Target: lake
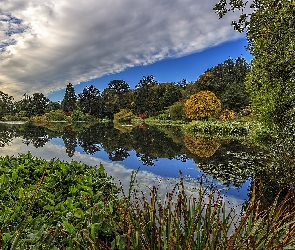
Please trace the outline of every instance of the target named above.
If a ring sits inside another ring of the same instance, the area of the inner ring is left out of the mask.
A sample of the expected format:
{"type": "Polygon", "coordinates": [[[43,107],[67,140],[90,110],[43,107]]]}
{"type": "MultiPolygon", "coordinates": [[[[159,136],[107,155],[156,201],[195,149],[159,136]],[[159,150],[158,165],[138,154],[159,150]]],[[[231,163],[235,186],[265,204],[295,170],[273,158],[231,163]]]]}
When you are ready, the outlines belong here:
{"type": "Polygon", "coordinates": [[[143,125],[135,127],[125,126],[115,126],[111,124],[99,124],[78,130],[73,126],[66,127],[58,132],[58,124],[54,125],[51,129],[24,124],[0,124],[0,156],[16,155],[30,151],[34,156],[49,160],[55,158],[66,161],[74,160],[93,166],[102,164],[109,175],[113,176],[115,181],[123,184],[125,191],[128,190],[131,173],[135,170],[139,170],[137,174],[137,187],[146,191],[154,185],[158,187],[159,192],[163,194],[170,190],[179,180],[179,171],[182,172],[187,190],[192,193],[199,187],[201,181],[204,186],[212,187],[221,191],[233,207],[241,207],[243,203],[249,199],[249,191],[257,164],[259,164],[261,152],[259,148],[250,145],[244,142],[190,136],[182,133],[180,127],[158,127],[143,125]]]}

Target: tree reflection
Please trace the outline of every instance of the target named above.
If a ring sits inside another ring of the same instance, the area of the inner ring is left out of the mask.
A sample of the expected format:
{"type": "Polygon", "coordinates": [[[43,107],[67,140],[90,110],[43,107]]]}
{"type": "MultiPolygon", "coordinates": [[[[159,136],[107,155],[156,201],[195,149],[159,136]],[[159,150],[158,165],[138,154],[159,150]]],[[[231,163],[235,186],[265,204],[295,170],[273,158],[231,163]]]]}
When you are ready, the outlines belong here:
{"type": "Polygon", "coordinates": [[[32,144],[36,147],[41,147],[52,138],[57,137],[61,137],[64,143],[68,156],[71,157],[74,155],[77,145],[81,146],[84,152],[88,154],[93,154],[103,149],[109,155],[109,159],[113,161],[122,161],[130,156],[129,151],[135,151],[138,158],[144,165],[153,166],[155,162],[160,158],[176,159],[184,162],[188,159],[193,159],[199,169],[219,180],[223,185],[230,185],[241,186],[249,177],[266,175],[262,167],[259,173],[256,167],[264,162],[263,158],[265,154],[257,154],[257,148],[246,146],[234,141],[226,141],[196,137],[181,134],[181,128],[171,127],[158,127],[148,126],[144,129],[136,127],[123,133],[111,124],[98,124],[86,128],[83,125],[78,131],[76,125],[67,127],[64,131],[59,132],[30,125],[21,128],[6,134],[7,129],[2,129],[2,140],[12,140],[13,135],[23,137],[23,143],[32,144]]]}
{"type": "Polygon", "coordinates": [[[38,148],[39,147],[43,147],[50,139],[48,136],[47,131],[44,127],[34,126],[30,124],[26,124],[25,129],[18,132],[20,133],[23,139],[23,143],[27,144],[27,145],[31,143],[34,147],[38,148]]]}
{"type": "Polygon", "coordinates": [[[14,128],[10,126],[10,127],[3,125],[5,124],[0,124],[0,147],[3,147],[7,145],[12,141],[15,136],[16,133],[14,128]]]}
{"type": "Polygon", "coordinates": [[[62,139],[66,148],[66,152],[70,158],[71,157],[74,155],[76,146],[77,146],[77,141],[76,137],[77,133],[73,131],[72,132],[71,126],[67,126],[65,129],[64,133],[63,131],[62,139]]]}
{"type": "Polygon", "coordinates": [[[84,130],[79,131],[78,136],[77,134],[78,143],[82,148],[84,152],[91,155],[98,151],[102,150],[101,149],[99,145],[101,142],[102,134],[104,133],[102,128],[104,127],[98,125],[96,126],[92,126],[88,128],[82,129],[84,130]]]}
{"type": "Polygon", "coordinates": [[[109,159],[113,161],[122,161],[130,156],[130,155],[126,149],[122,148],[117,148],[117,149],[113,151],[110,153],[109,154],[109,159]]]}
{"type": "Polygon", "coordinates": [[[217,151],[221,144],[220,145],[219,139],[210,138],[196,137],[189,135],[186,134],[184,138],[184,143],[187,148],[190,152],[199,156],[199,157],[203,157],[208,158],[210,157],[217,151]]]}
{"type": "Polygon", "coordinates": [[[254,176],[262,182],[261,191],[265,198],[265,206],[268,206],[273,203],[274,199],[280,191],[282,198],[290,189],[295,187],[295,132],[295,128],[287,128],[286,130],[281,132],[275,139],[274,141],[270,142],[270,149],[264,156],[263,160],[260,165],[258,165],[254,176]]]}

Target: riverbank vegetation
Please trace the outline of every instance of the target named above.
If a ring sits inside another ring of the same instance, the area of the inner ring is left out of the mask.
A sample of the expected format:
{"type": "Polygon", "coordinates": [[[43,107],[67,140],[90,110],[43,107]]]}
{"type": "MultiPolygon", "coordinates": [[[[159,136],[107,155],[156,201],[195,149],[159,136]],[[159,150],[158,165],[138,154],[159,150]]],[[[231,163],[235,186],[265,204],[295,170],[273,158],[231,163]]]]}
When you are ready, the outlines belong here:
{"type": "Polygon", "coordinates": [[[294,198],[293,189],[288,192],[285,198],[279,200],[279,195],[271,207],[265,210],[261,209],[261,194],[254,188],[252,192],[252,197],[243,213],[239,215],[233,207],[229,212],[226,208],[224,200],[217,191],[200,186],[195,199],[185,190],[183,178],[161,202],[155,187],[151,190],[151,194],[141,194],[134,190],[135,172],[132,176],[128,195],[119,189],[104,172],[103,166],[92,167],[72,161],[68,163],[57,160],[46,161],[34,157],[30,153],[16,157],[2,157],[0,170],[1,176],[0,182],[2,191],[1,195],[0,236],[0,249],[62,249],[66,248],[77,249],[250,249],[282,249],[283,247],[294,246],[295,236],[295,213],[292,209],[294,198]]]}
{"type": "Polygon", "coordinates": [[[233,208],[228,208],[224,199],[220,194],[212,189],[200,186],[195,198],[185,190],[183,179],[161,200],[155,187],[151,189],[151,194],[141,194],[136,189],[135,181],[136,173],[131,176],[129,194],[124,194],[123,188],[118,187],[113,183],[111,178],[105,174],[103,166],[92,167],[73,161],[68,163],[57,160],[46,161],[34,157],[29,153],[15,157],[0,157],[1,165],[0,169],[1,177],[0,222],[0,249],[144,249],[284,249],[291,249],[285,247],[294,247],[295,241],[295,231],[294,190],[290,189],[286,196],[277,197],[271,207],[264,209],[261,206],[263,198],[259,190],[259,185],[253,185],[252,196],[245,209],[241,214],[233,208]]]}

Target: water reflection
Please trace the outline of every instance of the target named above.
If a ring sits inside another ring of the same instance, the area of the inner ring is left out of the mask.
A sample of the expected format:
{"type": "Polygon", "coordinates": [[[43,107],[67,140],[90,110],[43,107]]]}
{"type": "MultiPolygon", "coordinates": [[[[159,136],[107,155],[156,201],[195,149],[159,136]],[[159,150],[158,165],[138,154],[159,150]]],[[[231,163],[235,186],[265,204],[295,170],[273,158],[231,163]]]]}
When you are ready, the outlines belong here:
{"type": "Polygon", "coordinates": [[[186,147],[191,153],[195,154],[200,157],[208,158],[212,156],[218,149],[221,146],[220,141],[219,139],[213,138],[208,138],[196,137],[189,135],[186,134],[184,139],[184,143],[186,147]]]}
{"type": "MultiPolygon", "coordinates": [[[[36,127],[28,124],[15,126],[0,124],[1,140],[5,150],[8,142],[24,151],[33,150],[42,158],[47,157],[47,147],[60,146],[59,150],[63,150],[63,155],[59,152],[52,152],[49,157],[56,157],[69,160],[83,157],[89,159],[96,159],[91,165],[99,159],[109,163],[109,174],[118,178],[118,171],[114,171],[114,168],[123,169],[128,169],[128,182],[130,177],[130,171],[140,168],[141,173],[145,173],[142,177],[151,175],[163,178],[169,183],[179,177],[179,169],[183,172],[187,183],[196,186],[200,177],[205,176],[207,180],[207,185],[213,185],[220,189],[227,190],[233,194],[245,198],[247,197],[248,179],[254,176],[257,157],[257,149],[234,141],[225,141],[207,138],[195,138],[191,136],[182,134],[180,129],[175,127],[167,128],[158,128],[149,126],[124,129],[109,125],[99,124],[94,126],[77,128],[78,125],[61,128],[56,124],[57,129],[51,128],[36,127]],[[115,162],[121,165],[110,165],[115,162]]],[[[9,150],[13,151],[10,145],[9,150]]]]}

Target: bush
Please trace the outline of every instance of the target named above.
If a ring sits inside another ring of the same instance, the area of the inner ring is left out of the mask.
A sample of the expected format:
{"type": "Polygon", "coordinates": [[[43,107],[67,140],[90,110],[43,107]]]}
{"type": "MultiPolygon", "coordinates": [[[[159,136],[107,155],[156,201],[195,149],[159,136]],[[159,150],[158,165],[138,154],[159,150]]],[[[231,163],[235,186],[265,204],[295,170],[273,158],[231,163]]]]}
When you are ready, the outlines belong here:
{"type": "Polygon", "coordinates": [[[221,104],[220,100],[216,97],[214,93],[210,91],[201,91],[198,93],[190,96],[190,97],[185,103],[185,113],[188,118],[192,120],[199,119],[208,119],[208,117],[215,117],[221,110],[221,104]]]}
{"type": "Polygon", "coordinates": [[[82,111],[78,110],[75,110],[71,113],[71,117],[73,121],[84,121],[86,120],[86,116],[82,111]]]}
{"type": "Polygon", "coordinates": [[[60,110],[55,110],[57,111],[50,111],[50,112],[45,114],[46,120],[49,121],[63,121],[67,120],[67,116],[65,115],[64,111],[60,110]]]}
{"type": "Polygon", "coordinates": [[[131,121],[135,116],[132,112],[127,109],[121,109],[119,113],[114,114],[114,122],[117,123],[125,123],[123,122],[127,123],[131,122],[131,121]]]}
{"type": "Polygon", "coordinates": [[[185,110],[184,105],[182,102],[175,102],[173,105],[169,106],[166,112],[167,112],[170,119],[173,120],[186,120],[185,110]]]}

